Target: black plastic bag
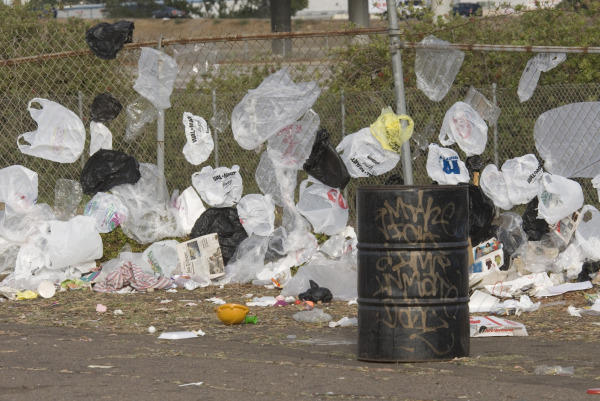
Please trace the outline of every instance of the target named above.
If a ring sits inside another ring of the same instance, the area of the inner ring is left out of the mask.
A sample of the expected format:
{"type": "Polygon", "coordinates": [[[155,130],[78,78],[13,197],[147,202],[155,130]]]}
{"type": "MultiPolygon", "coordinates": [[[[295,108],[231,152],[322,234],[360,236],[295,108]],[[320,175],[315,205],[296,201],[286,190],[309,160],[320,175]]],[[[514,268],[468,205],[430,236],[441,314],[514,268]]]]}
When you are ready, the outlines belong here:
{"type": "Polygon", "coordinates": [[[539,198],[535,197],[527,204],[526,209],[522,216],[523,224],[523,228],[529,240],[534,241],[540,241],[543,235],[549,232],[549,227],[547,223],[544,219],[537,219],[538,211],[538,199],[539,198]]]}
{"type": "Polygon", "coordinates": [[[331,291],[327,288],[323,287],[319,287],[317,283],[312,280],[309,280],[310,288],[306,291],[298,295],[298,299],[305,301],[320,302],[327,303],[332,301],[332,295],[331,291]]]}
{"type": "Polygon", "coordinates": [[[592,280],[591,274],[598,272],[600,269],[600,261],[587,261],[583,263],[582,270],[579,274],[576,281],[578,282],[582,282],[590,280],[592,280]]]}
{"type": "Polygon", "coordinates": [[[108,122],[116,118],[121,111],[122,107],[121,103],[109,93],[101,93],[95,97],[92,103],[91,108],[91,120],[98,122],[108,122]]]}
{"type": "Polygon", "coordinates": [[[309,174],[324,184],[334,188],[343,189],[350,180],[350,176],[344,163],[329,141],[329,133],[324,129],[318,130],[318,132],[309,157],[303,165],[303,169],[309,174]]]}
{"type": "Polygon", "coordinates": [[[475,172],[481,172],[484,166],[484,162],[483,161],[479,155],[476,155],[472,156],[466,158],[465,164],[467,169],[470,173],[471,175],[475,172]]]}
{"type": "Polygon", "coordinates": [[[134,22],[121,20],[113,24],[105,23],[101,23],[94,26],[87,30],[85,38],[89,47],[95,55],[103,59],[115,59],[117,54],[122,48],[125,43],[131,43],[134,29],[134,22]]]}
{"type": "Polygon", "coordinates": [[[495,215],[495,207],[493,201],[484,194],[479,186],[469,184],[469,232],[472,245],[475,246],[480,243],[489,239],[495,235],[496,227],[492,225],[495,215]]]}
{"type": "Polygon", "coordinates": [[[194,238],[213,233],[217,233],[224,264],[227,264],[229,260],[234,254],[238,246],[247,236],[246,232],[240,222],[236,208],[230,207],[224,208],[211,208],[206,210],[196,221],[192,229],[190,237],[194,238]]]}
{"type": "Polygon", "coordinates": [[[137,182],[141,176],[139,169],[139,165],[135,158],[122,152],[113,150],[100,149],[89,158],[85,165],[81,174],[80,180],[83,192],[89,195],[93,195],[98,192],[103,192],[108,190],[115,186],[128,183],[133,184],[137,182]]]}

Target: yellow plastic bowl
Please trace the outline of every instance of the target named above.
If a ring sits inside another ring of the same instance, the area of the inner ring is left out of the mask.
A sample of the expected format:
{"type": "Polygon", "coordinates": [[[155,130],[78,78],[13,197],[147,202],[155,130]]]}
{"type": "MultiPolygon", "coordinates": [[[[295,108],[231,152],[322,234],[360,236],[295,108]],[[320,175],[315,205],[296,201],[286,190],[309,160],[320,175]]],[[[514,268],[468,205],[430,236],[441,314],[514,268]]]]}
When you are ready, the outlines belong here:
{"type": "Polygon", "coordinates": [[[243,322],[249,310],[246,306],[238,304],[234,304],[228,303],[229,304],[224,304],[216,308],[217,315],[220,320],[225,324],[229,325],[234,324],[238,324],[243,322]]]}

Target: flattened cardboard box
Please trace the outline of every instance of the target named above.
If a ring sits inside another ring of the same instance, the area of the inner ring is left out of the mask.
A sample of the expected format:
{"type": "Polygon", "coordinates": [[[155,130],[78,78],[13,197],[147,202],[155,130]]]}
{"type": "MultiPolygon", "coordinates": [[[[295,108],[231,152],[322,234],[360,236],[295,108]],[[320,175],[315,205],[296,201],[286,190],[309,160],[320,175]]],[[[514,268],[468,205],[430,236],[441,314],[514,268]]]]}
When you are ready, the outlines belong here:
{"type": "Polygon", "coordinates": [[[505,336],[528,336],[526,328],[523,324],[494,316],[470,316],[470,337],[482,337],[505,336]]]}
{"type": "Polygon", "coordinates": [[[192,239],[177,245],[177,250],[180,270],[183,275],[207,277],[214,279],[224,275],[224,265],[218,239],[218,235],[215,233],[192,239]]]}

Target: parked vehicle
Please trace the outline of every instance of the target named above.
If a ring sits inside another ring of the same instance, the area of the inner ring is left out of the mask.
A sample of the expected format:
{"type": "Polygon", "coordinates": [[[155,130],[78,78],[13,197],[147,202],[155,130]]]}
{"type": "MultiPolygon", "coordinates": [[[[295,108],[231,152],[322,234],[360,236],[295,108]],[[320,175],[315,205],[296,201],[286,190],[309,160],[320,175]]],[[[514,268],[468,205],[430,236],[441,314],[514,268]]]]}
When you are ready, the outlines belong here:
{"type": "Polygon", "coordinates": [[[480,4],[476,3],[458,3],[453,6],[452,10],[452,14],[456,15],[467,16],[480,16],[482,13],[482,8],[480,4]]]}
{"type": "Polygon", "coordinates": [[[419,18],[423,17],[426,12],[428,8],[424,2],[420,0],[401,0],[397,2],[398,17],[407,19],[410,18],[419,18]]]}
{"type": "Polygon", "coordinates": [[[164,8],[157,10],[152,13],[154,19],[155,18],[185,18],[188,14],[184,11],[180,10],[173,7],[164,7],[164,8]]]}

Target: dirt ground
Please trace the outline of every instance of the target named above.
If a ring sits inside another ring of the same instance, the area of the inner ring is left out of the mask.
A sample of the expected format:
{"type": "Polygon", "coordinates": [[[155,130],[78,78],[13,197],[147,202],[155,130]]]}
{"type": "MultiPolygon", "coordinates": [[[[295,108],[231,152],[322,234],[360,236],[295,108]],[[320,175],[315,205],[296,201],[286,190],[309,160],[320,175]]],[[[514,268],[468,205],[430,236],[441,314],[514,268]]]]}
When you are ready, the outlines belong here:
{"type": "MultiPolygon", "coordinates": [[[[219,297],[228,302],[245,303],[255,296],[277,295],[278,290],[248,285],[229,285],[172,293],[164,291],[118,295],[97,293],[87,290],[74,290],[58,293],[54,298],[0,302],[0,400],[139,400],[319,400],[323,399],[406,400],[583,400],[600,398],[586,393],[587,388],[600,387],[600,349],[597,345],[600,328],[600,316],[571,317],[566,310],[569,305],[581,307],[586,304],[583,291],[545,299],[539,311],[509,317],[526,325],[529,337],[471,338],[471,356],[450,361],[409,364],[381,364],[356,361],[357,328],[331,328],[324,324],[299,323],[291,317],[300,307],[250,307],[250,314],[258,316],[258,324],[225,326],[217,318],[210,297],[219,297]],[[199,330],[206,332],[204,337],[174,341],[156,339],[162,331],[199,330]],[[575,368],[571,375],[536,374],[535,369],[543,365],[575,368]],[[98,302],[109,307],[106,313],[95,312],[98,302]],[[156,328],[156,334],[147,333],[150,325],[156,328]],[[114,315],[116,309],[122,309],[123,315],[114,315]]],[[[357,316],[357,306],[340,301],[320,306],[335,319],[357,316]]]]}

